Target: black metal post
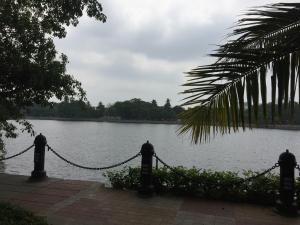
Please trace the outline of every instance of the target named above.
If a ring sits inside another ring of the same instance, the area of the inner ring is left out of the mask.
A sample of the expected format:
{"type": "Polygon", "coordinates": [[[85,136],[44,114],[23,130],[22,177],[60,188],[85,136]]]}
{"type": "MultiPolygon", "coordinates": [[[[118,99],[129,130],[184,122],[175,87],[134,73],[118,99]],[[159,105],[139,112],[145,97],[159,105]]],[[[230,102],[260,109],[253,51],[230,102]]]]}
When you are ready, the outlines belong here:
{"type": "Polygon", "coordinates": [[[282,153],[279,158],[278,162],[280,166],[280,181],[279,194],[279,198],[276,203],[276,208],[279,212],[280,213],[291,215],[297,215],[297,205],[295,199],[295,166],[297,165],[295,156],[287,150],[285,151],[287,152],[282,153]]]}
{"type": "Polygon", "coordinates": [[[44,170],[45,160],[45,147],[47,143],[46,137],[41,134],[37,136],[34,141],[35,146],[34,157],[34,169],[31,174],[31,179],[42,179],[47,177],[46,175],[46,171],[44,170]]]}
{"type": "Polygon", "coordinates": [[[153,178],[152,177],[152,169],[154,150],[153,145],[149,143],[149,141],[146,142],[148,143],[143,144],[141,150],[142,159],[141,166],[141,172],[140,183],[139,194],[143,195],[144,196],[152,196],[154,188],[152,182],[153,178]]]}

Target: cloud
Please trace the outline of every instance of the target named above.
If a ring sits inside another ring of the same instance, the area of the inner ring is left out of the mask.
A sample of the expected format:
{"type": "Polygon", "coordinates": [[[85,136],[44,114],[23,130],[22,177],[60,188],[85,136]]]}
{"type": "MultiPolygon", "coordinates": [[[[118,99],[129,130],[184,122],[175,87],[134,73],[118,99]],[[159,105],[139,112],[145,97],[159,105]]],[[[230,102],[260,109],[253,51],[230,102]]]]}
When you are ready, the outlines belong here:
{"type": "Polygon", "coordinates": [[[238,17],[236,16],[251,6],[256,6],[276,2],[271,0],[221,0],[215,1],[201,0],[164,0],[159,2],[151,0],[133,0],[129,1],[103,0],[104,13],[109,17],[107,23],[103,24],[84,16],[77,27],[69,27],[67,38],[55,41],[58,50],[67,54],[69,59],[68,71],[81,81],[91,103],[95,105],[100,101],[106,104],[137,97],[147,100],[155,99],[162,105],[167,97],[172,99],[174,104],[178,104],[183,97],[177,94],[183,89],[179,86],[185,81],[183,73],[197,66],[212,62],[206,55],[216,48],[215,44],[221,43],[238,17]]]}

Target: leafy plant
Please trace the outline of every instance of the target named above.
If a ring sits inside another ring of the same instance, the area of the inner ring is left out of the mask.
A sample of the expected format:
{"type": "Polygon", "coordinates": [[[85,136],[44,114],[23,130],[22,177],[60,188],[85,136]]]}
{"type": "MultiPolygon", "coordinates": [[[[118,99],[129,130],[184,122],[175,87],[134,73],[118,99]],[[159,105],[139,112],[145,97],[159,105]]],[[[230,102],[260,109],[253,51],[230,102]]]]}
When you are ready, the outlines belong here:
{"type": "Polygon", "coordinates": [[[0,138],[0,153],[4,152],[4,146],[5,148],[3,140],[0,138]]]}
{"type": "Polygon", "coordinates": [[[48,224],[44,218],[35,216],[32,212],[31,212],[24,209],[16,205],[15,205],[8,203],[0,202],[0,224],[3,225],[48,225],[48,224]]]}
{"type": "Polygon", "coordinates": [[[117,189],[137,189],[139,185],[139,180],[140,168],[136,168],[126,167],[119,171],[107,171],[104,175],[106,178],[107,176],[109,180],[113,187],[117,189]]]}
{"type": "Polygon", "coordinates": [[[62,1],[32,0],[1,0],[0,9],[0,107],[0,137],[16,137],[16,132],[17,126],[9,120],[14,120],[29,132],[33,132],[32,127],[27,121],[19,120],[23,116],[22,112],[24,108],[35,104],[46,105],[50,105],[53,98],[60,100],[67,96],[74,96],[85,100],[85,93],[79,81],[75,80],[73,76],[67,73],[66,68],[68,60],[66,55],[58,53],[55,47],[54,38],[64,38],[66,35],[66,27],[71,25],[75,26],[79,23],[79,19],[85,12],[89,17],[93,17],[99,21],[106,22],[106,17],[102,12],[102,5],[96,0],[66,0],[62,1]]]}
{"type": "MultiPolygon", "coordinates": [[[[258,174],[260,172],[246,171],[240,173],[228,171],[221,171],[201,170],[194,168],[189,169],[182,167],[175,167],[173,170],[163,167],[153,171],[153,183],[156,193],[161,194],[171,194],[183,196],[192,196],[209,199],[223,200],[237,202],[247,202],[267,205],[271,205],[275,203],[277,193],[279,186],[279,176],[272,173],[266,174],[248,182],[242,182],[243,180],[258,174]]],[[[135,168],[127,167],[119,171],[109,171],[104,174],[109,180],[114,188],[123,189],[128,189],[137,190],[140,184],[140,168],[135,168]]],[[[300,187],[300,182],[296,182],[297,191],[300,187]]]]}

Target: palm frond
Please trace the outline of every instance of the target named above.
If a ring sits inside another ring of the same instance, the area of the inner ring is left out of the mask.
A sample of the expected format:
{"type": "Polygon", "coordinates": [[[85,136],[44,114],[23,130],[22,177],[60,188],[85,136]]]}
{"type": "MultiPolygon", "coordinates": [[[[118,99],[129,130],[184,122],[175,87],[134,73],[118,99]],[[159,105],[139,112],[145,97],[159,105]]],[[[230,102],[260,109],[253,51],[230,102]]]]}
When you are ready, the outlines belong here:
{"type": "Polygon", "coordinates": [[[187,95],[184,106],[195,106],[181,115],[182,124],[181,133],[192,131],[192,141],[197,142],[209,139],[211,127],[214,133],[221,132],[222,134],[238,130],[241,125],[244,129],[246,124],[251,127],[253,122],[258,122],[258,111],[260,100],[263,106],[263,115],[267,121],[267,76],[271,75],[272,101],[271,117],[273,122],[277,111],[280,117],[282,110],[289,107],[292,114],[294,110],[296,86],[299,84],[300,41],[300,3],[280,3],[257,8],[250,10],[243,19],[239,20],[237,26],[229,36],[231,39],[226,43],[220,46],[211,56],[216,58],[216,63],[209,65],[200,66],[187,73],[188,81],[183,85],[187,88],[183,93],[187,95]],[[245,99],[247,103],[248,117],[247,122],[244,113],[245,99]],[[276,98],[278,107],[276,111],[275,103],[276,98]]]}

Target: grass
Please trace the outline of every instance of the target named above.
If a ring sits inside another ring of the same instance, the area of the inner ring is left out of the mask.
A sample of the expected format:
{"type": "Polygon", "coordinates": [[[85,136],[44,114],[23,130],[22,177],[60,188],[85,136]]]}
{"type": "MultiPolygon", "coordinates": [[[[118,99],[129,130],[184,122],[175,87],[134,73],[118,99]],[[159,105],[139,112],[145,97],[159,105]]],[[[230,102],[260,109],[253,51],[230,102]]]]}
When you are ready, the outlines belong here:
{"type": "Polygon", "coordinates": [[[22,208],[22,207],[8,203],[4,202],[0,202],[0,224],[3,225],[48,225],[48,224],[44,218],[36,216],[31,212],[22,208]]]}

